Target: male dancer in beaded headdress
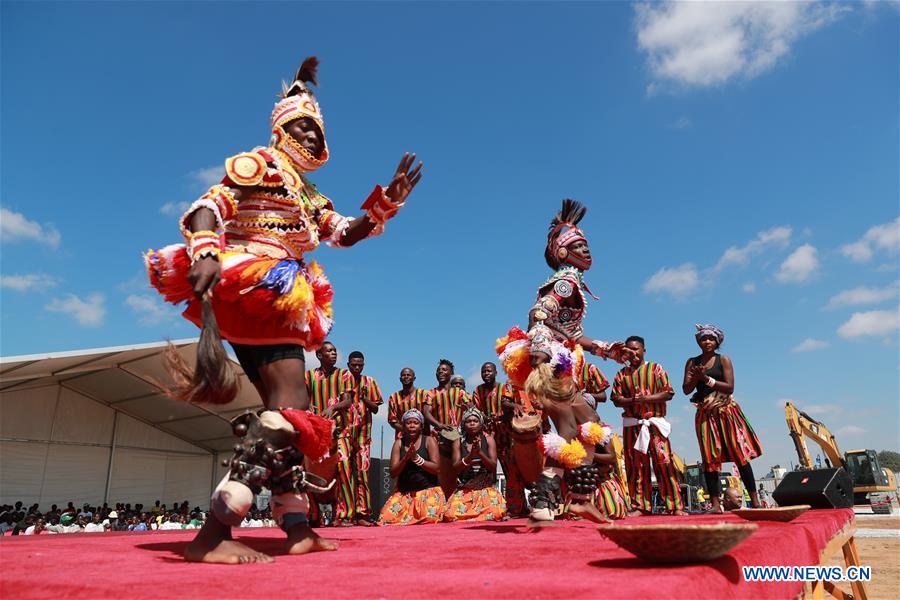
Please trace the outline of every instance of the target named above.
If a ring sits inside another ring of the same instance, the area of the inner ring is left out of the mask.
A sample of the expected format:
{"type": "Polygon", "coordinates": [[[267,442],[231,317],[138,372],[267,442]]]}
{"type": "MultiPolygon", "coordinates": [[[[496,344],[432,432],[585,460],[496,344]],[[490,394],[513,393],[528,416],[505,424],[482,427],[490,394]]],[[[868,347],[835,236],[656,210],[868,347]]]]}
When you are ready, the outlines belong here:
{"type": "Polygon", "coordinates": [[[170,365],[177,381],[172,395],[191,402],[228,403],[237,390],[217,333],[230,342],[245,372],[258,390],[267,410],[258,417],[250,414],[235,424],[235,432],[242,437],[226,477],[213,494],[211,516],[184,553],[188,560],[227,563],[270,561],[269,557],[230,539],[230,526],[239,523],[251,506],[254,492],[265,486],[272,490],[273,517],[288,534],[287,552],[295,554],[336,548],[313,533],[307,522],[309,502],[305,489],[325,488],[303,471],[303,456],[319,460],[331,445],[332,421],[306,412],[310,404],[304,383],[304,351],[319,348],[332,326],[332,288],[319,265],[305,261],[304,254],[315,249],[321,241],[344,248],[381,233],[387,220],[395,215],[421,177],[421,163],[414,167],[415,155],[405,154],[387,187],[376,186],[361,208],[367,212],[359,218],[347,218],[334,210],[331,201],[306,179],[306,174],[324,165],[329,156],[320,107],[308,84],[316,84],[317,58],[305,59],[290,85],[286,84],[271,116],[272,136],[270,145],[225,160],[225,177],[190,207],[180,222],[186,245],[173,245],[145,255],[150,281],[170,303],[188,302],[184,316],[202,327],[196,370],[191,369],[173,353],[170,365]]]}
{"type": "Polygon", "coordinates": [[[531,402],[541,408],[551,419],[558,433],[545,433],[540,440],[547,461],[530,498],[532,522],[552,521],[561,500],[561,481],[565,474],[572,513],[600,522],[606,520],[589,501],[598,484],[599,472],[593,461],[594,448],[609,439],[610,429],[600,423],[595,411],[585,403],[574,376],[582,369],[584,349],[600,357],[623,362],[631,355],[622,342],[608,343],[585,337],[582,324],[586,308],[586,293],[591,294],[583,280],[584,273],[593,263],[585,233],[577,227],[587,209],[575,201],[565,199],[561,211],[552,219],[544,259],[555,273],[539,287],[536,301],[529,313],[529,328],[527,333],[515,326],[496,343],[500,361],[513,385],[524,390],[531,402]]]}

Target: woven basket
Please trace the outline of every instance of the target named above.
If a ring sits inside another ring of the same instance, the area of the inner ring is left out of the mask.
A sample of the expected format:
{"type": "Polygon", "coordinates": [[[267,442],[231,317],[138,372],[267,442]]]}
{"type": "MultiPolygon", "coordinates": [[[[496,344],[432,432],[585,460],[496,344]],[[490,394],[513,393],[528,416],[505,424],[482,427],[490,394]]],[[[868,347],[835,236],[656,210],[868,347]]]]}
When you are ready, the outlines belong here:
{"type": "Polygon", "coordinates": [[[598,527],[600,533],[622,548],[647,561],[658,563],[687,563],[711,561],[720,557],[756,530],[759,526],[752,524],[717,523],[719,524],[669,524],[647,525],[605,525],[598,527]]]}
{"type": "Polygon", "coordinates": [[[811,505],[796,505],[792,506],[752,509],[736,509],[729,512],[747,520],[754,521],[758,520],[787,522],[791,521],[811,508],[811,505]]]}

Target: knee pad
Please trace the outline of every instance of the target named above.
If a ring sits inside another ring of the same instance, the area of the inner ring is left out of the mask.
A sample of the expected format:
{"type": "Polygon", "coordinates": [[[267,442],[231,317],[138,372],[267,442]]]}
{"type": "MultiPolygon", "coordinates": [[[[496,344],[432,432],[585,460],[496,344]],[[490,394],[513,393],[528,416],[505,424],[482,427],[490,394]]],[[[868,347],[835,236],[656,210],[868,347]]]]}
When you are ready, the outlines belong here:
{"type": "Polygon", "coordinates": [[[250,488],[241,482],[230,479],[230,472],[217,487],[211,498],[211,511],[220,522],[230,526],[238,526],[249,511],[253,504],[254,495],[250,488]]]}

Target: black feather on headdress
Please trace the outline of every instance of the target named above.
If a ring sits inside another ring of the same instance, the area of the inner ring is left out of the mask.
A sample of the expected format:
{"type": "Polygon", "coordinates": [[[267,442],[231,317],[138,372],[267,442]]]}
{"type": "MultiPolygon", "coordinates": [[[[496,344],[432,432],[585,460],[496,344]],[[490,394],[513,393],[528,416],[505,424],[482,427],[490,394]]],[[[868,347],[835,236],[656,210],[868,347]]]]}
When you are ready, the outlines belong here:
{"type": "Polygon", "coordinates": [[[549,229],[547,245],[544,253],[546,262],[550,268],[555,270],[559,268],[561,264],[560,260],[551,250],[554,240],[559,236],[563,229],[562,225],[576,226],[583,218],[587,212],[587,208],[576,200],[565,198],[562,202],[561,210],[555,215],[551,221],[549,229]]]}
{"type": "Polygon", "coordinates": [[[565,223],[573,225],[577,225],[585,215],[587,211],[587,207],[575,200],[566,198],[562,202],[561,210],[555,215],[550,225],[550,230],[551,234],[559,225],[565,223]]]}
{"type": "Polygon", "coordinates": [[[304,60],[300,67],[297,71],[291,84],[289,86],[286,82],[282,81],[282,92],[281,97],[283,98],[305,92],[311,94],[312,92],[306,84],[309,83],[318,86],[317,72],[319,61],[316,56],[310,56],[304,60]]]}

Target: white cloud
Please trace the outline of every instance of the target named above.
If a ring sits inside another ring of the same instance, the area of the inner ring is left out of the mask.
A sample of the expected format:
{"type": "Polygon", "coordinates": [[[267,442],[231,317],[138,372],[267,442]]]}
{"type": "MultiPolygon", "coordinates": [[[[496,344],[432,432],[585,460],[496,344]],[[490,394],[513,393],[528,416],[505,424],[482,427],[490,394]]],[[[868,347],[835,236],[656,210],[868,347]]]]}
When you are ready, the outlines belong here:
{"type": "Polygon", "coordinates": [[[839,428],[835,431],[839,435],[856,435],[865,433],[867,431],[865,429],[857,426],[852,425],[848,425],[839,428]]]}
{"type": "Polygon", "coordinates": [[[36,222],[28,220],[24,215],[5,208],[0,208],[0,241],[9,242],[24,240],[39,242],[57,249],[61,240],[60,233],[50,224],[42,225],[36,222]]]}
{"type": "Polygon", "coordinates": [[[223,165],[217,165],[196,170],[189,173],[189,177],[197,186],[207,188],[213,185],[220,183],[225,174],[223,165]]]}
{"type": "Polygon", "coordinates": [[[191,203],[186,201],[180,202],[168,202],[160,207],[159,212],[168,216],[180,216],[190,207],[191,203]]]}
{"type": "Polygon", "coordinates": [[[900,325],[900,310],[878,310],[873,311],[853,313],[850,319],[839,327],[837,332],[842,338],[849,339],[868,336],[887,336],[895,333],[900,325]]]}
{"type": "Polygon", "coordinates": [[[752,282],[747,282],[742,286],[742,290],[746,293],[752,293],[756,292],[756,284],[752,282]]]}
{"type": "Polygon", "coordinates": [[[667,293],[678,299],[682,299],[688,296],[698,288],[700,283],[700,279],[696,266],[688,262],[676,268],[663,268],[659,270],[646,281],[643,286],[644,291],[650,293],[667,293]]]}
{"type": "Polygon", "coordinates": [[[139,323],[146,325],[154,325],[168,320],[177,318],[178,314],[175,308],[163,302],[161,298],[148,295],[142,295],[130,294],[123,303],[137,314],[139,323]]]}
{"type": "Polygon", "coordinates": [[[791,240],[792,228],[787,226],[777,226],[758,233],[756,238],[741,247],[732,246],[726,249],[713,269],[716,273],[731,265],[746,265],[751,256],[759,253],[769,247],[786,247],[791,240]]]}
{"type": "Polygon", "coordinates": [[[654,81],[648,91],[653,92],[660,82],[671,82],[687,86],[705,87],[723,84],[733,79],[751,79],[769,70],[789,54],[792,44],[805,35],[833,21],[848,8],[836,3],[804,2],[670,2],[636,5],[637,40],[639,48],[646,53],[654,81]]]}
{"type": "Polygon", "coordinates": [[[820,265],[816,248],[809,244],[804,244],[796,249],[782,264],[775,276],[776,280],[785,283],[801,283],[807,281],[818,272],[820,265]]]}
{"type": "Polygon", "coordinates": [[[833,309],[848,306],[872,304],[877,304],[897,297],[900,281],[882,288],[874,288],[860,287],[843,291],[832,297],[824,308],[828,309],[833,309]]]}
{"type": "Polygon", "coordinates": [[[900,216],[894,221],[871,227],[860,240],[841,247],[842,253],[855,262],[868,262],[873,256],[875,250],[883,250],[892,255],[897,254],[900,243],[900,216]]]}
{"type": "Polygon", "coordinates": [[[829,343],[824,341],[811,338],[808,338],[793,348],[791,352],[798,353],[807,352],[822,349],[829,347],[829,343]]]}
{"type": "Polygon", "coordinates": [[[7,288],[22,292],[34,289],[39,290],[44,290],[57,286],[58,280],[55,278],[46,274],[37,273],[35,274],[13,275],[0,275],[0,287],[7,288]]]}
{"type": "Polygon", "coordinates": [[[92,293],[84,300],[70,293],[66,298],[52,300],[45,308],[49,311],[62,313],[72,315],[80,325],[92,327],[101,325],[105,316],[106,311],[104,305],[105,300],[103,295],[99,293],[92,293]]]}

